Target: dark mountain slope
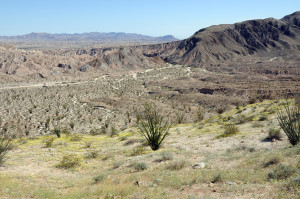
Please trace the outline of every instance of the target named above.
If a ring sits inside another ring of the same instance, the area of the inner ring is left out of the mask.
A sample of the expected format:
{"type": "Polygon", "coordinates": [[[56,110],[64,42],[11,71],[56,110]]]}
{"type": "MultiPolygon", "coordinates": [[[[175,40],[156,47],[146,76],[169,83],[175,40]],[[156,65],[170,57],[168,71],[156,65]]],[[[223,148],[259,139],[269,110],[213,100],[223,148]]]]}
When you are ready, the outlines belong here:
{"type": "Polygon", "coordinates": [[[213,64],[238,61],[250,61],[259,60],[262,58],[268,58],[268,59],[279,56],[284,58],[292,54],[298,55],[300,50],[300,12],[296,12],[279,20],[271,18],[260,20],[251,20],[230,25],[221,25],[213,26],[199,30],[194,35],[187,39],[180,41],[165,44],[151,45],[147,45],[142,47],[144,54],[148,56],[159,55],[163,57],[168,62],[194,66],[200,66],[204,64],[213,64]]]}

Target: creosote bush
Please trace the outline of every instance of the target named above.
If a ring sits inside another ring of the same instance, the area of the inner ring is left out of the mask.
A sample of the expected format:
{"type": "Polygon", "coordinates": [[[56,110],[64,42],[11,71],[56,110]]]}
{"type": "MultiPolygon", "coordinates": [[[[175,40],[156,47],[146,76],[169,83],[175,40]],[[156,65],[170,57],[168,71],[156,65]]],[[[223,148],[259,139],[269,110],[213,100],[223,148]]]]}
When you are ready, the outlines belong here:
{"type": "Polygon", "coordinates": [[[173,160],[173,154],[171,152],[167,151],[162,151],[164,152],[161,152],[160,156],[161,154],[161,158],[158,160],[162,161],[173,160]]]}
{"type": "Polygon", "coordinates": [[[0,167],[5,162],[5,158],[9,150],[13,149],[14,145],[12,139],[11,139],[7,137],[1,137],[0,135],[0,167]]]}
{"type": "Polygon", "coordinates": [[[71,154],[69,155],[65,155],[61,161],[57,166],[57,167],[61,168],[70,169],[68,168],[73,168],[77,167],[81,165],[81,160],[82,162],[81,157],[80,159],[77,155],[71,154]]]}
{"type": "Polygon", "coordinates": [[[55,139],[53,136],[49,136],[51,137],[46,137],[45,143],[45,147],[48,147],[46,148],[52,147],[53,144],[55,139]]]}
{"type": "Polygon", "coordinates": [[[273,129],[269,129],[268,133],[269,133],[268,137],[266,138],[271,140],[275,139],[276,140],[280,140],[282,137],[280,130],[281,129],[277,129],[271,128],[273,129]]]}
{"type": "Polygon", "coordinates": [[[168,164],[166,168],[169,170],[180,170],[186,166],[186,161],[182,160],[177,160],[179,161],[170,162],[172,163],[168,164]]]}
{"type": "Polygon", "coordinates": [[[267,160],[267,161],[263,163],[263,167],[267,167],[277,164],[281,161],[280,158],[281,157],[276,156],[274,157],[272,157],[267,160]]]}
{"type": "Polygon", "coordinates": [[[147,143],[151,148],[153,150],[158,150],[160,147],[165,138],[169,135],[169,130],[171,125],[166,121],[164,123],[164,117],[158,113],[156,106],[153,104],[145,104],[144,107],[144,112],[143,116],[144,116],[139,125],[140,132],[143,137],[147,142],[147,143]]]}
{"type": "Polygon", "coordinates": [[[222,137],[227,137],[237,134],[239,131],[238,127],[233,124],[226,124],[224,127],[225,129],[224,133],[218,136],[219,138],[222,137]]]}
{"type": "Polygon", "coordinates": [[[57,127],[56,126],[53,130],[53,132],[56,136],[57,135],[58,138],[62,137],[61,136],[61,130],[57,127]]]}
{"type": "Polygon", "coordinates": [[[294,146],[298,144],[300,140],[300,110],[299,105],[294,105],[294,107],[289,107],[287,103],[284,106],[285,110],[284,111],[280,111],[277,113],[278,119],[280,126],[283,130],[287,136],[291,144],[294,146]]]}
{"type": "Polygon", "coordinates": [[[139,147],[135,147],[132,151],[130,155],[132,156],[136,156],[141,155],[145,152],[145,148],[142,146],[137,146],[139,147]]]}
{"type": "Polygon", "coordinates": [[[293,174],[297,172],[297,171],[294,167],[287,165],[281,164],[277,166],[273,171],[268,174],[268,178],[270,179],[281,180],[286,179],[293,175],[293,174]]]}
{"type": "Polygon", "coordinates": [[[134,165],[134,169],[137,171],[140,171],[148,169],[149,166],[144,162],[139,162],[134,165]]]}
{"type": "Polygon", "coordinates": [[[94,159],[98,157],[99,157],[99,151],[95,150],[91,150],[93,151],[88,151],[85,157],[85,158],[90,159],[94,159]]]}
{"type": "Polygon", "coordinates": [[[105,179],[106,175],[102,174],[101,174],[97,176],[93,178],[93,179],[95,183],[99,183],[105,179]]]}
{"type": "Polygon", "coordinates": [[[201,107],[199,107],[196,113],[195,122],[201,122],[204,118],[205,113],[203,108],[201,107]]]}

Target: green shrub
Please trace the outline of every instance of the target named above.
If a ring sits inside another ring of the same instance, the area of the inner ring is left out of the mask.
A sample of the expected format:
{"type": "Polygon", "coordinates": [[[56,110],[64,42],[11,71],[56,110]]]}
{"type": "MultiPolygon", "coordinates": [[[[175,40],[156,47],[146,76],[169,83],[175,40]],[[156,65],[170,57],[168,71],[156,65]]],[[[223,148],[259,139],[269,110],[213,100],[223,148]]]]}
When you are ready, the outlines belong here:
{"type": "Polygon", "coordinates": [[[268,120],[268,116],[266,114],[262,114],[259,118],[258,120],[260,121],[264,121],[268,120]]]}
{"type": "Polygon", "coordinates": [[[268,178],[270,179],[281,180],[286,179],[293,175],[295,172],[296,174],[296,169],[291,166],[286,165],[282,164],[281,164],[277,166],[273,171],[268,174],[268,178]]]}
{"type": "Polygon", "coordinates": [[[223,107],[221,106],[217,108],[216,111],[218,114],[221,114],[225,112],[226,111],[226,107],[223,107]]]}
{"type": "Polygon", "coordinates": [[[102,174],[100,175],[99,175],[93,178],[93,179],[95,183],[99,183],[105,179],[106,177],[106,175],[102,174]]]}
{"type": "Polygon", "coordinates": [[[145,148],[142,146],[137,146],[139,147],[135,147],[132,151],[130,155],[133,156],[141,155],[145,152],[145,148]]]}
{"type": "Polygon", "coordinates": [[[99,151],[95,150],[91,151],[88,151],[85,157],[88,159],[94,159],[98,157],[99,155],[99,151]]]}
{"type": "Polygon", "coordinates": [[[263,167],[269,167],[269,166],[277,164],[281,161],[279,157],[277,156],[273,157],[272,157],[268,159],[264,164],[263,162],[263,167]]]}
{"type": "Polygon", "coordinates": [[[243,124],[249,122],[251,122],[253,120],[254,116],[248,116],[248,117],[243,114],[241,114],[235,118],[235,123],[238,124],[243,124]]]}
{"type": "Polygon", "coordinates": [[[283,130],[287,136],[291,144],[294,146],[298,144],[300,140],[300,110],[299,106],[295,105],[294,107],[289,107],[287,103],[283,106],[285,106],[285,110],[283,111],[279,111],[277,115],[277,116],[280,126],[283,130]]]}
{"type": "Polygon", "coordinates": [[[80,159],[77,155],[71,154],[69,155],[65,155],[61,161],[57,166],[57,167],[62,168],[68,169],[70,168],[74,168],[80,166],[82,161],[81,158],[80,159]]]}
{"type": "Polygon", "coordinates": [[[136,171],[140,171],[148,169],[148,165],[144,162],[139,162],[135,164],[134,168],[136,171]]]}
{"type": "Polygon", "coordinates": [[[64,134],[68,136],[72,133],[67,129],[69,128],[64,128],[61,130],[61,134],[64,134]]]}
{"type": "Polygon", "coordinates": [[[61,136],[61,130],[57,127],[56,126],[53,130],[53,132],[56,136],[57,135],[58,138],[62,137],[61,136]]]}
{"type": "Polygon", "coordinates": [[[201,122],[204,118],[205,113],[202,107],[199,107],[196,113],[195,122],[201,122]]]}
{"type": "Polygon", "coordinates": [[[220,173],[218,173],[214,175],[211,181],[213,183],[218,183],[223,181],[222,174],[220,173]]]}
{"type": "Polygon", "coordinates": [[[6,156],[9,150],[12,150],[14,146],[13,141],[13,140],[7,137],[1,137],[0,135],[0,166],[4,164],[6,156]]]}
{"type": "Polygon", "coordinates": [[[233,124],[226,124],[225,126],[225,130],[221,137],[226,137],[231,136],[238,133],[239,131],[238,127],[233,124]]]}
{"type": "Polygon", "coordinates": [[[122,164],[122,162],[114,162],[112,168],[115,169],[119,168],[122,164]]]}
{"type": "Polygon", "coordinates": [[[48,136],[50,137],[46,137],[45,142],[45,147],[50,148],[48,147],[52,147],[53,144],[55,139],[53,136],[48,136]]]}
{"type": "Polygon", "coordinates": [[[110,136],[112,137],[118,135],[118,133],[117,129],[113,126],[111,128],[110,136]]]}
{"type": "Polygon", "coordinates": [[[290,180],[289,181],[286,185],[287,190],[290,191],[298,191],[299,194],[300,188],[300,176],[297,177],[290,180]]]}
{"type": "Polygon", "coordinates": [[[69,124],[72,130],[73,129],[74,129],[75,124],[72,120],[69,124]]]}
{"type": "Polygon", "coordinates": [[[251,97],[253,98],[250,98],[248,102],[249,104],[253,104],[257,102],[257,98],[251,97]]]}
{"type": "Polygon", "coordinates": [[[172,153],[167,151],[162,151],[164,152],[161,152],[160,156],[161,154],[161,158],[158,160],[162,161],[173,160],[173,154],[172,153]]]}
{"type": "Polygon", "coordinates": [[[184,123],[185,119],[185,115],[184,111],[178,111],[176,114],[176,122],[177,124],[181,124],[184,123]]]}
{"type": "Polygon", "coordinates": [[[182,160],[177,160],[179,161],[170,162],[172,163],[168,164],[166,168],[169,170],[180,170],[186,166],[186,161],[182,160]]]}
{"type": "Polygon", "coordinates": [[[274,140],[272,139],[279,140],[283,137],[282,136],[280,130],[281,129],[277,129],[273,128],[271,130],[270,128],[268,132],[269,134],[267,138],[267,139],[274,140]]]}
{"type": "Polygon", "coordinates": [[[143,121],[142,119],[139,126],[140,132],[141,134],[153,151],[154,150],[158,150],[160,147],[165,138],[169,135],[169,130],[171,125],[167,122],[163,122],[164,118],[163,116],[159,115],[155,105],[153,104],[145,104],[144,107],[144,114],[143,121]]]}

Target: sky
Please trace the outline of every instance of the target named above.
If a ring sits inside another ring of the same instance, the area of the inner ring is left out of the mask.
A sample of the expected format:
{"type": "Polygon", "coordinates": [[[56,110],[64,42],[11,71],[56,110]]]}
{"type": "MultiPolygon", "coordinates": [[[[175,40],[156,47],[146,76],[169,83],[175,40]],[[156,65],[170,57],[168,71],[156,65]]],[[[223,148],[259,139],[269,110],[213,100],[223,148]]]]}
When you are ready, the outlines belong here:
{"type": "Polygon", "coordinates": [[[9,36],[27,34],[33,32],[64,33],[107,32],[118,32],[135,33],[154,36],[172,35],[180,39],[187,38],[200,29],[213,25],[234,23],[252,19],[261,19],[271,17],[279,19],[296,11],[300,11],[300,0],[253,0],[249,1],[241,0],[0,0],[0,36],[9,36]]]}

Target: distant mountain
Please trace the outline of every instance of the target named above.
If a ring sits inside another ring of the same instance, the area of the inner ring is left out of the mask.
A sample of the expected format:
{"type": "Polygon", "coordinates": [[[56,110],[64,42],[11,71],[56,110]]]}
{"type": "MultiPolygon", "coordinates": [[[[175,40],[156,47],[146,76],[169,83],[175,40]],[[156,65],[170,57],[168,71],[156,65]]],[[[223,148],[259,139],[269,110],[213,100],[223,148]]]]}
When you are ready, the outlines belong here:
{"type": "Polygon", "coordinates": [[[0,40],[27,41],[40,41],[49,42],[54,41],[52,42],[59,41],[106,41],[129,42],[168,42],[177,41],[178,39],[171,35],[169,35],[158,37],[154,37],[138,34],[132,33],[114,32],[106,33],[94,32],[78,34],[79,33],[72,34],[68,34],[64,33],[60,34],[38,33],[32,33],[23,35],[15,36],[0,36],[0,40]]]}

